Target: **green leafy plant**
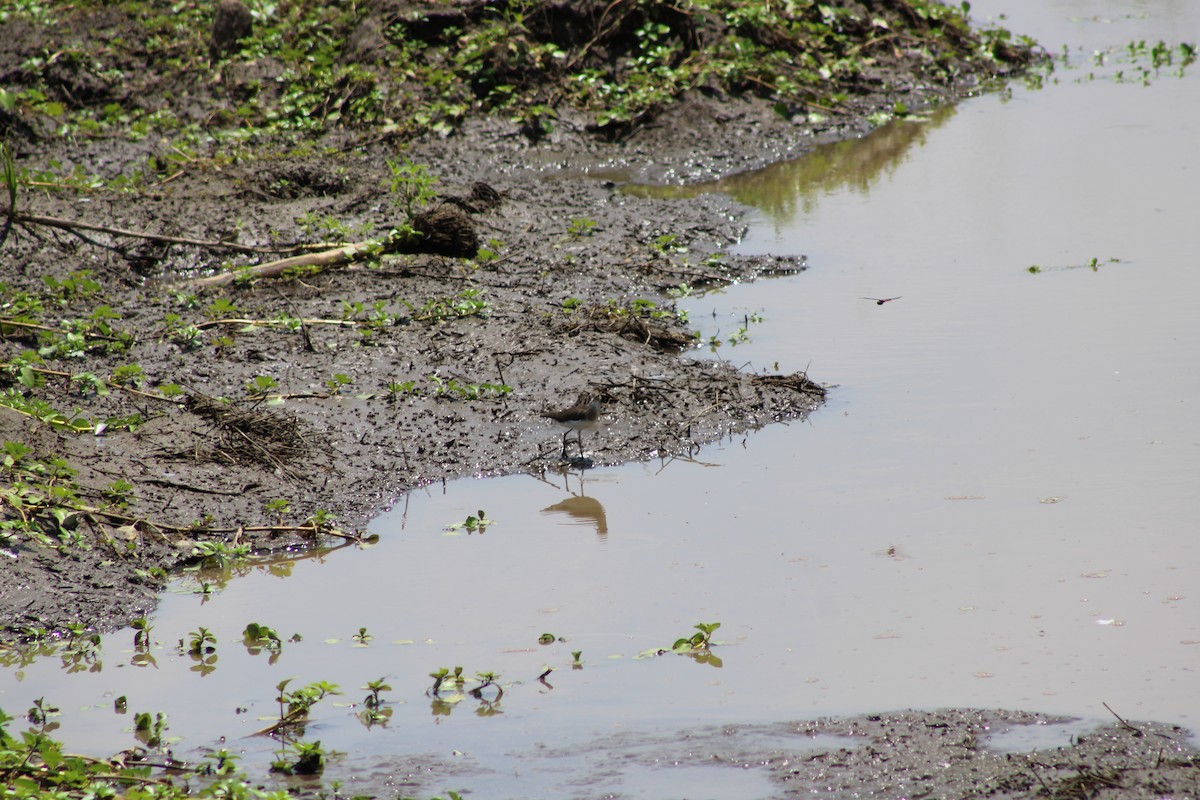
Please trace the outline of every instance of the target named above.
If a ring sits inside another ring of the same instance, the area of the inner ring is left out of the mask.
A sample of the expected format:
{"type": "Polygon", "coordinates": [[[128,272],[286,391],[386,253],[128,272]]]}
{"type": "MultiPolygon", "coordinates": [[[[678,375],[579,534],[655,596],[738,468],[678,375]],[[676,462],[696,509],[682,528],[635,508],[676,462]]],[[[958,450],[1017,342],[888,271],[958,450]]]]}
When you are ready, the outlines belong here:
{"type": "Polygon", "coordinates": [[[325,380],[325,385],[331,395],[335,395],[339,394],[342,388],[352,383],[352,379],[346,375],[341,373],[337,373],[325,380]]]}
{"type": "Polygon", "coordinates": [[[265,397],[274,390],[278,388],[278,382],[274,377],[263,375],[257,375],[250,381],[245,384],[244,388],[247,394],[252,398],[261,398],[265,397]]]}
{"type": "Polygon", "coordinates": [[[392,691],[392,687],[385,682],[386,678],[381,678],[371,681],[361,688],[368,691],[362,702],[363,710],[359,712],[358,716],[361,722],[368,727],[378,724],[386,725],[392,715],[392,709],[386,707],[385,702],[381,696],[383,692],[392,691]]]}
{"type": "Polygon", "coordinates": [[[575,217],[570,220],[567,230],[568,236],[574,239],[592,236],[597,224],[595,220],[583,217],[575,217]]]}
{"type": "Polygon", "coordinates": [[[265,508],[268,513],[276,515],[277,521],[280,526],[283,526],[284,517],[291,512],[291,504],[286,498],[274,498],[266,503],[265,508]]]}
{"type": "Polygon", "coordinates": [[[443,686],[449,685],[452,690],[461,690],[465,683],[465,678],[463,675],[463,667],[457,666],[452,670],[443,667],[429,674],[434,680],[433,686],[430,690],[430,694],[437,695],[443,686]]]}
{"type": "Polygon", "coordinates": [[[183,319],[179,314],[172,312],[167,312],[164,316],[165,337],[185,351],[195,350],[203,345],[203,333],[196,325],[187,323],[183,319]]]}
{"type": "Polygon", "coordinates": [[[49,275],[44,275],[42,279],[50,293],[54,297],[61,303],[65,304],[70,301],[86,297],[101,291],[101,285],[92,277],[94,273],[90,270],[85,269],[68,273],[66,277],[59,279],[49,275]]]}
{"type": "Polygon", "coordinates": [[[446,320],[470,317],[487,317],[491,311],[491,304],[484,298],[481,290],[468,287],[462,290],[456,297],[430,298],[419,308],[411,302],[404,301],[406,306],[412,311],[412,320],[438,323],[446,320]]]}
{"type": "Polygon", "coordinates": [[[43,696],[33,701],[33,705],[28,710],[26,716],[30,723],[44,730],[53,730],[57,725],[51,726],[49,720],[53,717],[57,716],[61,713],[61,709],[47,704],[43,696]]]}
{"type": "Polygon", "coordinates": [[[438,180],[429,174],[426,165],[417,164],[406,158],[402,160],[387,159],[386,164],[390,173],[389,189],[395,197],[403,213],[410,220],[436,197],[434,187],[438,180]]]}
{"type": "Polygon", "coordinates": [[[689,637],[677,639],[671,649],[676,652],[685,652],[710,649],[711,643],[711,635],[722,626],[720,622],[702,623],[694,625],[698,632],[689,637]]]}
{"type": "Polygon", "coordinates": [[[220,319],[239,316],[241,312],[237,305],[232,300],[222,297],[213,300],[209,305],[206,310],[207,315],[213,319],[220,319]]]}
{"type": "Polygon", "coordinates": [[[192,548],[191,555],[199,569],[225,569],[245,559],[251,552],[250,545],[242,543],[234,544],[216,540],[203,540],[195,543],[192,548]]]}
{"type": "Polygon", "coordinates": [[[133,644],[136,649],[143,649],[148,648],[151,642],[150,636],[153,626],[149,623],[148,618],[143,616],[133,620],[131,624],[135,631],[133,644]]]}
{"type": "Polygon", "coordinates": [[[341,694],[337,685],[323,681],[314,682],[290,692],[286,689],[293,679],[289,678],[278,683],[275,688],[279,692],[276,699],[279,704],[279,720],[271,727],[270,732],[286,733],[303,726],[306,721],[313,706],[327,696],[341,694]]]}
{"type": "Polygon", "coordinates": [[[289,775],[316,775],[323,771],[327,753],[322,747],[320,741],[311,742],[299,741],[290,742],[271,765],[271,771],[289,775]]]}
{"type": "Polygon", "coordinates": [[[388,393],[388,399],[391,403],[397,401],[400,397],[412,395],[417,393],[416,380],[410,380],[408,381],[389,381],[385,387],[388,393]]]}
{"type": "Polygon", "coordinates": [[[323,508],[318,508],[305,522],[304,524],[313,528],[318,532],[325,531],[333,527],[335,523],[335,516],[323,508]]]}
{"type": "Polygon", "coordinates": [[[216,649],[217,638],[212,632],[205,627],[201,627],[189,634],[189,643],[187,649],[187,653],[194,656],[214,653],[216,649]]]}
{"type": "Polygon", "coordinates": [[[106,500],[113,506],[120,509],[126,508],[130,502],[135,500],[132,492],[134,488],[133,485],[122,479],[118,479],[110,484],[103,490],[103,494],[106,500]]]}
{"type": "Polygon", "coordinates": [[[447,525],[445,531],[453,531],[464,530],[470,533],[485,533],[488,526],[496,524],[495,520],[489,519],[485,517],[485,512],[481,509],[474,515],[468,515],[463,521],[447,525]]]}
{"type": "Polygon", "coordinates": [[[651,250],[662,255],[687,253],[688,249],[679,243],[677,234],[663,234],[658,236],[650,242],[650,246],[651,250]]]}
{"type": "Polygon", "coordinates": [[[110,381],[113,385],[120,386],[126,386],[136,388],[142,385],[145,377],[144,372],[141,366],[136,364],[127,364],[115,368],[110,377],[110,381]]]}
{"type": "Polygon", "coordinates": [[[436,375],[432,375],[427,378],[433,385],[432,393],[435,397],[465,400],[476,400],[496,396],[503,396],[512,392],[512,388],[506,384],[495,384],[487,382],[476,384],[464,383],[452,378],[444,380],[436,375]]]}
{"type": "Polygon", "coordinates": [[[274,629],[256,622],[251,622],[246,625],[243,634],[243,643],[252,656],[265,649],[275,654],[282,650],[282,640],[274,629]]]}
{"type": "Polygon", "coordinates": [[[138,712],[134,718],[134,730],[135,738],[151,749],[158,749],[163,743],[163,738],[167,728],[167,720],[166,715],[160,712],[152,716],[149,712],[138,712]]]}

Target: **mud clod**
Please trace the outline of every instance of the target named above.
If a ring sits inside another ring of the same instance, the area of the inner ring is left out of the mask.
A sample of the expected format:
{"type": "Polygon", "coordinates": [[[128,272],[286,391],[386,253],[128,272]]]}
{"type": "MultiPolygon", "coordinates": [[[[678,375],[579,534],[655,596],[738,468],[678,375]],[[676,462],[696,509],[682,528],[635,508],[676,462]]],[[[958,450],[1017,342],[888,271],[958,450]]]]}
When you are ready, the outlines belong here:
{"type": "Polygon", "coordinates": [[[240,0],[220,0],[215,13],[210,42],[210,59],[214,64],[222,57],[235,51],[240,40],[251,37],[253,30],[253,18],[250,9],[240,0]]]}
{"type": "Polygon", "coordinates": [[[402,248],[401,252],[419,252],[455,258],[472,258],[477,254],[479,247],[479,238],[471,219],[461,208],[454,204],[443,204],[432,209],[418,213],[413,219],[412,226],[421,236],[420,240],[411,245],[412,249],[402,248]]]}

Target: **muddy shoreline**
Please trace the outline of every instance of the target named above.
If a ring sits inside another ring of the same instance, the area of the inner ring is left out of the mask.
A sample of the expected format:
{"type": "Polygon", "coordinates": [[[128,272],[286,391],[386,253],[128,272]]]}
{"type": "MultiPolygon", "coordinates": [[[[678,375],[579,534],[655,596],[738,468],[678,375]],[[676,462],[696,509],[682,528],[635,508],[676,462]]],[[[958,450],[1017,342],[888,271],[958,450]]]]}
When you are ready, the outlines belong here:
{"type": "Polygon", "coordinates": [[[437,480],[561,468],[561,441],[542,414],[593,396],[606,410],[587,463],[602,465],[688,453],[709,441],[811,412],[836,376],[764,375],[686,356],[696,342],[670,296],[805,268],[803,257],[733,258],[724,250],[743,235],[742,209],[723,195],[661,202],[620,192],[621,182],[690,182],[752,169],[978,91],[1043,59],[1032,44],[996,30],[973,31],[957,10],[906,1],[868,13],[855,2],[746,16],[742,7],[538,3],[499,15],[484,2],[414,3],[383,0],[348,9],[302,4],[256,20],[248,7],[229,0],[214,8],[64,6],[5,18],[0,74],[22,90],[0,114],[12,182],[0,257],[1,435],[8,444],[0,631],[11,641],[117,629],[149,614],[170,569],[357,537],[371,515],[405,491],[437,480]],[[277,274],[215,284],[206,279],[285,258],[326,258],[277,274]]]}
{"type": "MultiPolygon", "coordinates": [[[[37,391],[53,405],[92,421],[138,417],[129,430],[108,424],[99,434],[68,432],[0,407],[0,436],[29,446],[28,463],[64,458],[91,513],[73,516],[71,530],[47,530],[79,547],[14,542],[0,596],[0,627],[16,639],[52,636],[68,628],[112,631],[151,611],[168,569],[200,562],[214,543],[258,552],[312,546],[311,519],[328,518],[341,536],[355,537],[373,513],[409,489],[445,479],[561,468],[560,434],[541,414],[591,394],[605,403],[603,431],[589,442],[589,463],[596,466],[689,453],[707,442],[812,411],[835,376],[773,376],[746,373],[725,362],[687,358],[690,331],[665,292],[683,285],[694,291],[806,268],[802,256],[733,258],[722,251],[744,233],[743,209],[722,195],[664,202],[627,195],[613,179],[674,182],[721,176],[799,154],[818,143],[866,133],[866,111],[895,105],[896,95],[863,96],[840,118],[802,125],[783,119],[762,99],[691,94],[621,143],[600,141],[565,109],[554,134],[536,142],[514,135],[510,121],[489,117],[470,120],[452,137],[433,136],[400,145],[388,138],[332,130],[323,140],[324,155],[196,166],[135,192],[30,193],[22,208],[42,217],[173,236],[264,244],[314,218],[345,220],[361,238],[379,234],[400,222],[386,183],[386,161],[401,152],[436,178],[434,205],[464,204],[479,184],[496,192],[498,204],[468,213],[481,244],[494,254],[470,261],[419,252],[284,281],[267,280],[210,288],[194,281],[210,270],[210,250],[179,243],[27,226],[5,245],[2,270],[9,289],[36,291],[46,275],[65,283],[84,270],[102,289],[62,295],[59,319],[84,317],[102,303],[136,342],[127,351],[93,345],[72,353],[68,371],[50,363],[37,391]],[[97,390],[72,378],[79,374],[105,375],[134,364],[138,380],[97,390]],[[129,484],[124,504],[110,503],[115,480],[129,484]],[[231,401],[231,415],[209,413],[216,397],[231,401]],[[242,446],[243,428],[274,431],[242,446]]],[[[17,164],[95,160],[93,143],[44,141],[18,152],[17,164]]],[[[903,97],[913,111],[981,90],[977,79],[910,89],[903,97]]],[[[36,331],[15,330],[4,340],[8,358],[42,341],[36,331]]],[[[141,154],[120,144],[100,166],[115,170],[141,154]]],[[[232,252],[224,262],[246,265],[269,259],[232,252]]]]}

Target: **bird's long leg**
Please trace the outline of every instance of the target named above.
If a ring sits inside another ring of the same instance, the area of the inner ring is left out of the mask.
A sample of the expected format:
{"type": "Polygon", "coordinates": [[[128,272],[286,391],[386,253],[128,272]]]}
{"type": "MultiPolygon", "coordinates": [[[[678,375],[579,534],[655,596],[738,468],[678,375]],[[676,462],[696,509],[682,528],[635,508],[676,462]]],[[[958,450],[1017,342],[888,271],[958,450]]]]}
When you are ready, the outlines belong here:
{"type": "Polygon", "coordinates": [[[563,444],[561,458],[565,460],[567,456],[567,438],[569,435],[570,431],[569,429],[564,432],[563,439],[563,444]]]}

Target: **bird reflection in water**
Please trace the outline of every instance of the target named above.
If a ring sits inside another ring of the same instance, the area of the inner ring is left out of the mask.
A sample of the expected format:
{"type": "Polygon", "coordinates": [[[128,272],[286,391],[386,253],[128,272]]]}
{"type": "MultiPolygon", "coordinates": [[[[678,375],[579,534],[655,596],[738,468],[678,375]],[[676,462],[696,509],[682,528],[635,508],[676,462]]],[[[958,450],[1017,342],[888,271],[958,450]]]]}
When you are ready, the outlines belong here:
{"type": "MultiPolygon", "coordinates": [[[[563,470],[564,488],[571,496],[559,502],[542,509],[541,513],[547,515],[564,514],[571,519],[567,524],[592,526],[602,540],[607,537],[608,529],[605,509],[599,501],[584,494],[582,472],[580,473],[578,494],[570,490],[570,478],[572,473],[563,470]]],[[[552,483],[543,476],[541,480],[552,483]]]]}

